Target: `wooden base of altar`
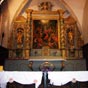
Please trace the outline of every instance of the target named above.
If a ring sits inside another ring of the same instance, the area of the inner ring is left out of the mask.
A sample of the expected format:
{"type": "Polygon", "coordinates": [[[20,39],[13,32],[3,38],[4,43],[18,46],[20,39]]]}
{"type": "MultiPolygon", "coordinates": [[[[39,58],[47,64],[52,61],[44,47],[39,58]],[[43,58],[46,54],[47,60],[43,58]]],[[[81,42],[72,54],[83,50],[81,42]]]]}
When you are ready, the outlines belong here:
{"type": "Polygon", "coordinates": [[[39,68],[43,65],[47,66],[48,65],[52,66],[53,64],[54,68],[53,70],[56,71],[85,71],[86,69],[86,60],[85,59],[81,59],[80,61],[80,59],[66,60],[62,60],[58,59],[60,60],[55,59],[49,60],[50,59],[46,60],[46,58],[42,60],[37,59],[37,60],[32,59],[26,60],[27,59],[20,60],[14,59],[16,60],[8,60],[10,59],[6,60],[5,61],[4,70],[7,71],[40,71],[41,69],[39,68]],[[61,69],[63,65],[64,63],[64,67],[65,68],[61,69]]]}

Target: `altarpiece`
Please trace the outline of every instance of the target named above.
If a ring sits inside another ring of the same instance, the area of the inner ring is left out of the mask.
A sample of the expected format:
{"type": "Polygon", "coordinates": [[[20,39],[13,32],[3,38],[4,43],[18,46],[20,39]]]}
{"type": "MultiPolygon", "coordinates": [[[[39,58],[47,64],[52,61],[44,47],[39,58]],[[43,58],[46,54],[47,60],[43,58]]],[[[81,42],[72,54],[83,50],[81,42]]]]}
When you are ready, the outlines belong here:
{"type": "Polygon", "coordinates": [[[44,2],[39,5],[39,9],[40,10],[36,11],[32,9],[26,9],[25,12],[27,15],[26,19],[23,15],[17,17],[14,21],[13,23],[13,27],[11,35],[9,39],[8,45],[9,49],[9,58],[12,59],[36,59],[34,60],[41,59],[39,60],[47,59],[51,59],[49,60],[55,59],[59,60],[61,59],[65,60],[66,59],[78,58],[82,58],[82,51],[81,46],[83,45],[83,41],[81,37],[81,34],[78,29],[76,20],[74,20],[72,16],[67,17],[69,18],[64,18],[64,13],[66,12],[62,9],[58,9],[57,11],[52,11],[52,4],[49,2],[44,2]],[[71,19],[70,21],[68,20],[71,19]]]}

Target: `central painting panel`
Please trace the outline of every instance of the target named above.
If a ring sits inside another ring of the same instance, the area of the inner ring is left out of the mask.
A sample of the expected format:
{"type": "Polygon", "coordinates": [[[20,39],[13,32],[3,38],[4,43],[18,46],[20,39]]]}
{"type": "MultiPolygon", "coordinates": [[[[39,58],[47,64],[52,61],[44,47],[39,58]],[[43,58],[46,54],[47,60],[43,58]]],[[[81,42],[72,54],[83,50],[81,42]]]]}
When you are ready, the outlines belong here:
{"type": "Polygon", "coordinates": [[[47,46],[51,49],[58,49],[59,48],[58,45],[58,41],[59,43],[58,38],[58,27],[57,23],[58,25],[57,20],[33,20],[33,44],[32,48],[35,49],[41,49],[46,46],[47,46]]]}

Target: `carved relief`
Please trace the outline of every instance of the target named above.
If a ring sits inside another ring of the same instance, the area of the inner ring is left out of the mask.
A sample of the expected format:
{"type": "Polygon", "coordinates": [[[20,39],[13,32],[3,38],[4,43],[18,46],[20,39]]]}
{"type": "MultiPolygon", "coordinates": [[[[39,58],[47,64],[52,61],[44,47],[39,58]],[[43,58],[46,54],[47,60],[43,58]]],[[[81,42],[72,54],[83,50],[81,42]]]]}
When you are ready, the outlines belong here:
{"type": "Polygon", "coordinates": [[[43,2],[39,4],[39,10],[52,10],[52,6],[53,6],[51,2],[43,2]]]}

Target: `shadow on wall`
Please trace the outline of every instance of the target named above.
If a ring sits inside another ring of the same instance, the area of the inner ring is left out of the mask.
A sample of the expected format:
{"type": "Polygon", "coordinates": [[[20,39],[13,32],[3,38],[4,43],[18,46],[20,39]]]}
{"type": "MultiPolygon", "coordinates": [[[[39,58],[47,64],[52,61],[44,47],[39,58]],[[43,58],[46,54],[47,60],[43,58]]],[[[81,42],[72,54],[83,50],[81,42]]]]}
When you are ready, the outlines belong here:
{"type": "Polygon", "coordinates": [[[9,50],[8,49],[1,46],[0,47],[0,65],[3,65],[4,67],[4,63],[5,61],[8,57],[9,51],[8,53],[9,50]]]}

